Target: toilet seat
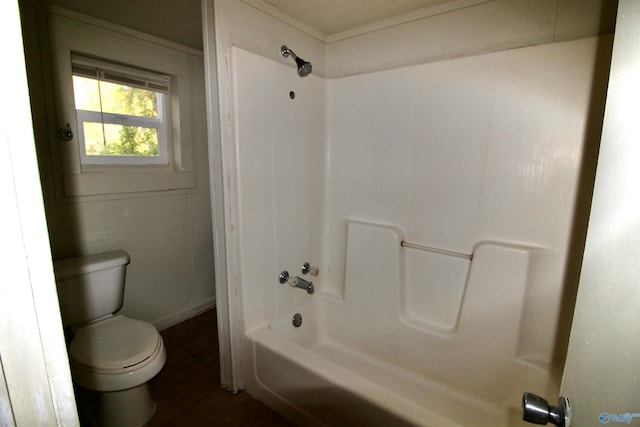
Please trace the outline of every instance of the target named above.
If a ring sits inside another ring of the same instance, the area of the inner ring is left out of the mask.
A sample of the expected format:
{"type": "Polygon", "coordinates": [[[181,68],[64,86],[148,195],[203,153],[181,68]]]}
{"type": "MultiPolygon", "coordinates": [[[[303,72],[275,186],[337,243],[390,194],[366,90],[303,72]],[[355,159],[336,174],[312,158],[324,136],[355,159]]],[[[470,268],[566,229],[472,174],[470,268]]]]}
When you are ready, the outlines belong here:
{"type": "Polygon", "coordinates": [[[71,355],[77,362],[92,368],[108,370],[126,369],[142,362],[150,356],[157,346],[159,334],[153,325],[144,321],[128,318],[120,314],[88,325],[76,330],[69,350],[71,355]]]}
{"type": "Polygon", "coordinates": [[[166,360],[166,351],[161,336],[152,324],[145,321],[128,318],[120,314],[82,327],[77,330],[69,348],[70,362],[74,379],[79,386],[98,391],[110,391],[121,390],[137,386],[146,382],[158,373],[162,368],[166,360]]]}

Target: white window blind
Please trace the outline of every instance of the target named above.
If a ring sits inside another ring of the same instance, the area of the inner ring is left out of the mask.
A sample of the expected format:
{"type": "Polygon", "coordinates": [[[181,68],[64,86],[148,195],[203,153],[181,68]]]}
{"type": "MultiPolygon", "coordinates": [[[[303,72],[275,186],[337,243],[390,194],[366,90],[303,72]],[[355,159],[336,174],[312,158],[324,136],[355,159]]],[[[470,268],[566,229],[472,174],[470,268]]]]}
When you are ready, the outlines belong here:
{"type": "Polygon", "coordinates": [[[122,84],[133,87],[150,90],[166,94],[169,94],[170,84],[170,76],[150,72],[134,68],[122,66],[117,64],[109,63],[99,60],[82,56],[76,54],[72,54],[72,73],[76,75],[103,80],[111,83],[122,84]]]}

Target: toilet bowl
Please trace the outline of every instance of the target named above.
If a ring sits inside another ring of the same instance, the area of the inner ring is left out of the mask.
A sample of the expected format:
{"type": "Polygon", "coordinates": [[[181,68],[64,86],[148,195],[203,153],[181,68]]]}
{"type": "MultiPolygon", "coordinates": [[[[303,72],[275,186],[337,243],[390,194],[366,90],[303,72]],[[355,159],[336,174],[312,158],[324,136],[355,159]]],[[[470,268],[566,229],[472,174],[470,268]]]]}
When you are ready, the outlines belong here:
{"type": "Polygon", "coordinates": [[[135,427],[144,425],[154,414],[155,406],[146,383],[161,370],[166,361],[166,350],[161,336],[151,323],[116,314],[123,304],[126,267],[129,262],[129,255],[122,250],[53,262],[64,326],[71,328],[72,336],[68,351],[73,380],[79,387],[96,392],[90,412],[90,423],[100,427],[135,427]]]}

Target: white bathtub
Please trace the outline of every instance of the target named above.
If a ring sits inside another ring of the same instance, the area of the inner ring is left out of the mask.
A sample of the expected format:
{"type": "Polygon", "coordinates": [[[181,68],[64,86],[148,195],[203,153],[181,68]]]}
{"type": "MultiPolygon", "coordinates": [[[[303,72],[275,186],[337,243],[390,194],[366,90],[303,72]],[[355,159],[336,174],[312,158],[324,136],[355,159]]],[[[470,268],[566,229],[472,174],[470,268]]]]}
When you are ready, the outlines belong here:
{"type": "MultiPolygon", "coordinates": [[[[453,426],[514,425],[508,421],[508,415],[498,407],[462,394],[439,384],[380,361],[328,339],[311,343],[303,334],[284,330],[279,331],[290,337],[300,338],[299,342],[293,341],[274,331],[273,325],[251,332],[249,336],[253,344],[256,378],[263,390],[257,395],[301,425],[410,426],[453,426]]],[[[314,327],[305,325],[315,321],[312,315],[308,316],[314,310],[301,310],[304,324],[299,328],[300,332],[314,327]]]]}
{"type": "Polygon", "coordinates": [[[411,270],[405,248],[400,248],[398,232],[392,228],[351,222],[348,234],[348,257],[344,301],[322,292],[308,296],[306,303],[282,313],[278,317],[247,334],[253,378],[247,381],[247,389],[300,425],[425,426],[520,426],[520,396],[525,389],[547,394],[557,393],[557,382],[549,365],[536,360],[523,336],[533,327],[526,322],[527,288],[535,287],[537,269],[545,260],[545,250],[492,243],[478,244],[469,268],[453,326],[414,315],[404,299],[406,284],[398,286],[401,271],[411,270]],[[291,319],[297,312],[303,317],[301,326],[295,327],[291,319]],[[359,250],[365,244],[380,249],[374,254],[359,250]]]}

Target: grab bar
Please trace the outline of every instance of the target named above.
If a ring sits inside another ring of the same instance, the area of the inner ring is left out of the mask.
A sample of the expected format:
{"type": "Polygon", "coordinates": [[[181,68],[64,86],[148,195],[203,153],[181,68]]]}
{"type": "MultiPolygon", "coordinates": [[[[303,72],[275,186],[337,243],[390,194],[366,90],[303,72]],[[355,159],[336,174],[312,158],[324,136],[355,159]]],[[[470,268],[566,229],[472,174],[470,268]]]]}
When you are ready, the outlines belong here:
{"type": "Polygon", "coordinates": [[[473,254],[469,254],[453,251],[431,247],[417,244],[411,243],[405,241],[401,241],[401,247],[429,252],[449,256],[469,260],[473,260],[473,254]]]}

